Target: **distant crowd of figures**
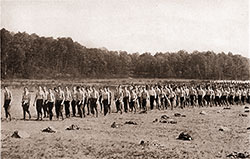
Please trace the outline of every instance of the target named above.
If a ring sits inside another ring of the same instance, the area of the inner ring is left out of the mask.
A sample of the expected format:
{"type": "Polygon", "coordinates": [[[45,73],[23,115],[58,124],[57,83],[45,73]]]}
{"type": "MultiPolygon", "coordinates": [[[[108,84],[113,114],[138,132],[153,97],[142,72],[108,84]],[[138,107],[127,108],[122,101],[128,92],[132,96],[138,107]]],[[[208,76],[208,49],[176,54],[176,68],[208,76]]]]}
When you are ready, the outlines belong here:
{"type": "MultiPolygon", "coordinates": [[[[78,116],[82,118],[88,115],[94,115],[98,118],[98,112],[105,116],[111,112],[111,103],[114,102],[115,108],[117,113],[124,113],[132,112],[136,113],[137,110],[144,110],[144,111],[156,109],[162,110],[164,109],[183,108],[193,106],[202,107],[241,105],[248,103],[250,104],[250,88],[249,84],[214,84],[192,85],[181,85],[170,84],[166,85],[142,85],[118,86],[115,91],[112,92],[108,87],[102,87],[97,89],[93,86],[89,87],[75,86],[70,91],[69,87],[65,87],[64,89],[60,86],[54,88],[50,88],[38,86],[38,87],[33,104],[36,108],[37,114],[37,120],[41,120],[44,118],[48,118],[52,121],[54,114],[54,107],[57,120],[61,117],[64,120],[63,108],[65,113],[66,118],[78,116]]],[[[27,87],[25,87],[22,96],[21,104],[23,109],[23,119],[26,120],[26,113],[28,113],[30,120],[31,116],[29,109],[30,104],[31,106],[31,95],[27,87]]],[[[11,120],[11,116],[10,111],[12,99],[12,94],[8,87],[5,87],[4,98],[4,106],[6,117],[7,119],[11,120]]]]}

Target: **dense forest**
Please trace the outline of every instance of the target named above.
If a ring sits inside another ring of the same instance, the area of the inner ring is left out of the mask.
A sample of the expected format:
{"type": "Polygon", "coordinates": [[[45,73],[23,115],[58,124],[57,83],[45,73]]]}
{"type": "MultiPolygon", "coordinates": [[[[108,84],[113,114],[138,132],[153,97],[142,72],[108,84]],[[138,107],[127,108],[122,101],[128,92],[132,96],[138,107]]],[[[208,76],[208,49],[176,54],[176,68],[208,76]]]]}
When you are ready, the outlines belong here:
{"type": "Polygon", "coordinates": [[[240,55],[234,55],[231,53],[215,53],[211,51],[202,52],[196,51],[189,53],[183,50],[173,53],[168,52],[162,53],[160,52],[153,55],[149,53],[134,53],[130,54],[125,51],[109,51],[104,48],[87,48],[69,38],[59,38],[55,39],[51,37],[40,37],[34,33],[30,35],[24,32],[13,33],[5,29],[1,29],[1,79],[21,78],[30,79],[84,78],[123,78],[127,77],[138,78],[161,78],[196,79],[231,79],[240,80],[250,79],[250,59],[247,58],[240,55]]]}

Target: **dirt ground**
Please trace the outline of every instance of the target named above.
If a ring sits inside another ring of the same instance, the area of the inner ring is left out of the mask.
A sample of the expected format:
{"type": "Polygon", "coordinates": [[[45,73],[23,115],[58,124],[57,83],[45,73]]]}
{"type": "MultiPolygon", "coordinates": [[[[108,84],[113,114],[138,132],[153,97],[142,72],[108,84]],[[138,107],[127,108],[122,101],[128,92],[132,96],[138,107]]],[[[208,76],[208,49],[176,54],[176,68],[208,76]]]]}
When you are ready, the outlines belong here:
{"type": "MultiPolygon", "coordinates": [[[[11,112],[14,119],[9,122],[4,119],[3,106],[1,109],[1,115],[2,119],[1,126],[1,158],[15,159],[34,158],[130,158],[207,158],[211,159],[216,158],[228,158],[227,155],[234,152],[246,152],[250,153],[250,130],[246,130],[250,125],[250,113],[244,113],[244,106],[234,106],[230,109],[223,109],[223,107],[201,108],[191,108],[168,110],[156,110],[150,111],[146,114],[125,113],[121,114],[112,113],[105,117],[102,114],[97,118],[90,116],[82,119],[77,117],[68,119],[61,121],[44,119],[43,121],[34,121],[36,114],[35,108],[31,106],[32,121],[22,121],[22,110],[20,105],[21,99],[21,90],[12,92],[15,100],[12,104],[11,112]],[[153,122],[157,117],[158,121],[162,115],[166,115],[176,121],[176,124],[167,123],[153,122]],[[192,136],[193,140],[189,141],[177,140],[178,135],[183,131],[187,131],[192,136]],[[15,130],[20,131],[24,131],[31,136],[27,138],[14,138],[10,137],[15,130]],[[55,133],[50,133],[42,132],[41,130],[50,126],[53,127],[58,131],[55,133]],[[73,124],[79,125],[80,130],[65,130],[65,128],[73,124]],[[131,125],[123,124],[127,121],[134,121],[138,125],[131,125]],[[186,114],[186,117],[175,117],[174,113],[186,114]],[[120,126],[114,129],[110,125],[115,122],[120,126]],[[230,129],[223,131],[218,131],[222,126],[230,129]],[[208,115],[201,115],[200,111],[205,111],[208,115]],[[239,116],[241,113],[249,115],[247,117],[239,116]],[[140,144],[142,140],[146,144],[140,144]]],[[[114,106],[111,107],[114,111],[114,106]]]]}

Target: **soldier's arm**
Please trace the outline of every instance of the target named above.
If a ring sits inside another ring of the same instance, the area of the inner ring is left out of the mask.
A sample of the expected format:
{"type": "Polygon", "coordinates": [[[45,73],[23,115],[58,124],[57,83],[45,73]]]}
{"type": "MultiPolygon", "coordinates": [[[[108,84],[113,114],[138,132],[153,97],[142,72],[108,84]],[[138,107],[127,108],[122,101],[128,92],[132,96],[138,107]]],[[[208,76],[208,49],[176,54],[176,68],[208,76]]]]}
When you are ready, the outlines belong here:
{"type": "Polygon", "coordinates": [[[110,93],[108,93],[108,103],[110,103],[110,93]]]}
{"type": "Polygon", "coordinates": [[[43,102],[45,105],[46,97],[46,93],[44,91],[43,96],[43,102]]]}
{"type": "Polygon", "coordinates": [[[10,105],[12,102],[12,92],[10,90],[10,105]]]}
{"type": "Polygon", "coordinates": [[[130,91],[129,93],[128,91],[129,100],[130,102],[131,98],[130,91]]]}
{"type": "Polygon", "coordinates": [[[69,92],[69,98],[72,99],[72,94],[73,93],[69,92]]]}
{"type": "Polygon", "coordinates": [[[62,106],[65,100],[65,95],[63,91],[62,93],[63,99],[61,104],[62,106]]]}
{"type": "Polygon", "coordinates": [[[33,106],[35,106],[35,105],[37,98],[37,93],[34,100],[33,106]]]}
{"type": "Polygon", "coordinates": [[[31,98],[31,94],[29,94],[28,99],[28,103],[30,106],[31,98]]]}
{"type": "Polygon", "coordinates": [[[24,94],[22,94],[22,98],[21,103],[23,103],[24,99],[24,94]]]}
{"type": "Polygon", "coordinates": [[[52,99],[55,103],[55,96],[52,92],[52,99]]]}

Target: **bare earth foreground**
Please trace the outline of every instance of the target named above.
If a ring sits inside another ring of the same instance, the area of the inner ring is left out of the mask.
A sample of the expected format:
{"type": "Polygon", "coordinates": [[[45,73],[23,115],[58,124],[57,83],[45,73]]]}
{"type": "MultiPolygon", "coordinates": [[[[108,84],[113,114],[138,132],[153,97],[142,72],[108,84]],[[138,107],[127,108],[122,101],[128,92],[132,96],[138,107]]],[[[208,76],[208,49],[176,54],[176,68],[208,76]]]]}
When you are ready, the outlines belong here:
{"type": "MultiPolygon", "coordinates": [[[[249,152],[250,148],[250,130],[246,129],[250,126],[250,113],[244,113],[244,106],[234,106],[228,110],[222,107],[202,108],[190,108],[160,111],[156,110],[150,111],[146,114],[123,113],[122,115],[113,113],[105,117],[101,113],[99,118],[88,116],[82,119],[78,118],[72,118],[61,121],[48,121],[47,117],[44,121],[33,121],[35,120],[25,121],[21,120],[22,116],[22,112],[21,107],[16,103],[12,103],[12,113],[15,118],[10,123],[2,119],[1,128],[1,158],[23,158],[116,158],[210,158],[226,158],[227,155],[234,152],[249,152]],[[177,124],[153,122],[157,117],[158,121],[162,115],[166,115],[175,120],[177,124]],[[182,131],[188,131],[194,140],[188,141],[178,140],[176,139],[182,131]],[[10,137],[15,130],[27,132],[31,137],[26,138],[14,138],[10,137]],[[50,133],[42,132],[41,130],[50,126],[54,127],[58,131],[55,133],[50,133]],[[65,128],[73,124],[79,125],[80,130],[65,130],[65,128]],[[131,125],[123,124],[127,121],[134,121],[139,125],[131,125]],[[175,117],[174,113],[186,114],[186,117],[175,117]],[[120,124],[118,128],[111,128],[113,122],[120,124]],[[221,126],[229,128],[229,130],[223,131],[219,131],[221,126]],[[200,115],[201,110],[206,111],[207,115],[200,115]],[[249,115],[247,117],[239,116],[241,113],[249,115]],[[140,144],[143,139],[146,144],[140,144]]],[[[31,106],[32,119],[36,118],[35,108],[31,106]]],[[[2,118],[4,118],[3,107],[1,112],[2,118]]]]}
{"type": "Polygon", "coordinates": [[[202,108],[168,111],[152,111],[145,114],[112,114],[106,117],[92,118],[94,117],[88,117],[84,119],[75,118],[62,121],[27,121],[15,120],[10,122],[2,121],[2,152],[1,157],[4,158],[225,158],[227,154],[231,153],[235,151],[240,152],[249,151],[250,131],[246,129],[249,125],[249,117],[241,117],[238,115],[244,111],[241,105],[230,110],[222,110],[222,108],[202,108]],[[155,119],[164,114],[174,118],[178,124],[172,124],[156,122],[156,123],[151,122],[155,119]],[[22,130],[30,134],[30,138],[19,139],[8,137],[16,130],[22,130]],[[189,131],[194,140],[189,141],[175,140],[181,131],[189,131]],[[51,126],[58,130],[56,133],[47,133],[41,132],[41,129],[51,126]],[[75,130],[69,131],[64,129],[71,124],[76,124],[80,126],[80,130],[75,130]],[[187,117],[174,117],[173,112],[183,112],[187,117]],[[122,125],[128,120],[136,121],[138,125],[122,125]],[[111,124],[114,122],[122,124],[119,128],[111,128],[111,124]],[[231,129],[228,131],[219,131],[220,125],[231,129]],[[201,115],[198,113],[202,110],[206,111],[208,115],[201,115]],[[150,144],[140,145],[141,140],[147,141],[150,144]]]}

